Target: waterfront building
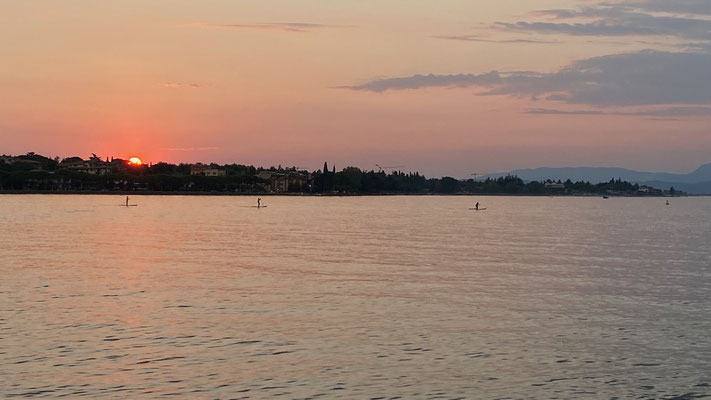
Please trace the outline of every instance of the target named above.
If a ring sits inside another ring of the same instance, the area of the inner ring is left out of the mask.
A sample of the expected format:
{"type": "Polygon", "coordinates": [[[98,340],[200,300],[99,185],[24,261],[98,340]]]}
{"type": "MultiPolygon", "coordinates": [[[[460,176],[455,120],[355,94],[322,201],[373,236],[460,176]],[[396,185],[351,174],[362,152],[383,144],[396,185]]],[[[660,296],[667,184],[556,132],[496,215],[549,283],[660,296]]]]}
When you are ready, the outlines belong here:
{"type": "Polygon", "coordinates": [[[546,182],[544,186],[547,188],[552,189],[565,189],[565,184],[561,183],[551,182],[546,182]]]}
{"type": "Polygon", "coordinates": [[[95,175],[105,175],[114,173],[116,170],[116,164],[112,161],[106,160],[105,162],[93,154],[90,159],[84,160],[79,157],[72,157],[62,160],[58,167],[61,169],[67,169],[76,172],[85,173],[95,175]]]}
{"type": "Polygon", "coordinates": [[[311,175],[302,172],[292,171],[278,171],[262,171],[257,174],[258,178],[267,182],[265,189],[275,193],[296,192],[302,192],[307,190],[311,182],[311,175]]]}
{"type": "Polygon", "coordinates": [[[190,173],[191,176],[212,176],[210,177],[226,176],[226,170],[222,168],[218,168],[203,164],[197,163],[199,164],[192,165],[190,173]]]}

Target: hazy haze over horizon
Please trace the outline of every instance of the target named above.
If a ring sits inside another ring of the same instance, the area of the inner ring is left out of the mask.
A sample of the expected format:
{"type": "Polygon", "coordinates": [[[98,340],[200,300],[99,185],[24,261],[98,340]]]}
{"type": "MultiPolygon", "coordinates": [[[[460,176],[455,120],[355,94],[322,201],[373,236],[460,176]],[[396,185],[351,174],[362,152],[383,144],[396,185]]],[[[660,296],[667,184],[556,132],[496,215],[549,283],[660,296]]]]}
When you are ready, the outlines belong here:
{"type": "Polygon", "coordinates": [[[5,56],[0,71],[0,153],[18,154],[33,151],[49,156],[139,156],[148,162],[209,162],[296,166],[317,170],[325,160],[339,168],[350,165],[373,170],[379,165],[402,165],[430,176],[482,174],[537,167],[604,166],[685,174],[710,161],[711,145],[711,6],[707,0],[627,0],[607,1],[542,0],[533,2],[444,0],[375,1],[279,0],[248,1],[126,0],[120,2],[9,0],[0,3],[0,48],[5,56]]]}

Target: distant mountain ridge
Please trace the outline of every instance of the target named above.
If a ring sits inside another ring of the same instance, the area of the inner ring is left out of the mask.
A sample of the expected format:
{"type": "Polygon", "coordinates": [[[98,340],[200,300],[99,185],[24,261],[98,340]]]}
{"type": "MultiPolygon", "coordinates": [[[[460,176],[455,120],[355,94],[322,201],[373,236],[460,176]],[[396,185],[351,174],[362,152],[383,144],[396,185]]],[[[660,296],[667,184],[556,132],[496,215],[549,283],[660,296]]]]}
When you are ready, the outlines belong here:
{"type": "Polygon", "coordinates": [[[554,168],[546,167],[531,169],[519,169],[508,172],[491,174],[485,177],[496,178],[508,175],[515,175],[526,181],[565,180],[569,179],[573,181],[588,181],[592,183],[606,182],[612,179],[620,179],[634,183],[652,186],[660,189],[667,190],[671,187],[692,194],[711,194],[711,163],[701,166],[691,173],[685,174],[679,174],[659,172],[645,172],[622,168],[596,167],[572,167],[554,168]]]}

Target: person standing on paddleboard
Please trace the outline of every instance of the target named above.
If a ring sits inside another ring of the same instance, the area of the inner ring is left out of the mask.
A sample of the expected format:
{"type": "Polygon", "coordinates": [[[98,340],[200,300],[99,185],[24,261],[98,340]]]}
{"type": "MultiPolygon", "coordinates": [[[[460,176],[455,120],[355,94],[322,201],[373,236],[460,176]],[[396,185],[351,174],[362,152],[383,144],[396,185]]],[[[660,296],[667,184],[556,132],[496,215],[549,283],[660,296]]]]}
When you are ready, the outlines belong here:
{"type": "Polygon", "coordinates": [[[479,206],[480,204],[478,201],[475,206],[475,209],[478,210],[479,210],[479,206]]]}
{"type": "Polygon", "coordinates": [[[128,208],[129,204],[129,196],[126,196],[125,206],[126,205],[128,208]]]}
{"type": "Polygon", "coordinates": [[[257,200],[258,203],[257,208],[261,208],[261,198],[258,198],[258,202],[257,200]]]}

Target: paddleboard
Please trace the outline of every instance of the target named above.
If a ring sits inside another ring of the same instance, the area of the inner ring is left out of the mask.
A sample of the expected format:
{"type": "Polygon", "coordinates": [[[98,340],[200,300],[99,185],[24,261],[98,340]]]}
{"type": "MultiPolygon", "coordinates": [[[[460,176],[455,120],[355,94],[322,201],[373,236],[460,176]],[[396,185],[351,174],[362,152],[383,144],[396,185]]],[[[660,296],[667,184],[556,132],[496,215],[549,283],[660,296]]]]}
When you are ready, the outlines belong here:
{"type": "Polygon", "coordinates": [[[488,209],[486,208],[478,208],[480,209],[473,208],[469,208],[469,210],[478,211],[483,211],[488,209]]]}
{"type": "Polygon", "coordinates": [[[135,207],[139,205],[136,204],[131,204],[127,205],[118,205],[121,207],[135,207]]]}
{"type": "Polygon", "coordinates": [[[267,206],[252,206],[252,208],[267,208],[267,206]]]}

